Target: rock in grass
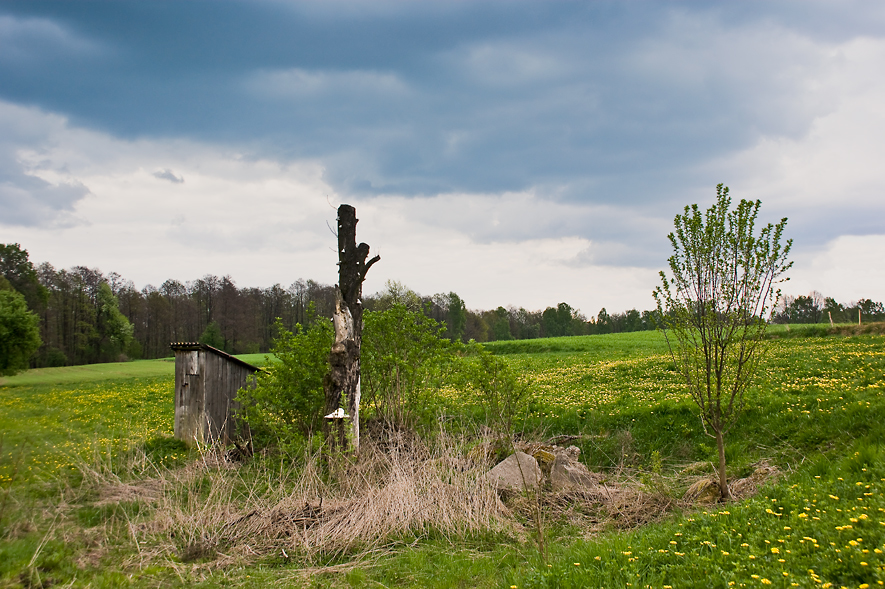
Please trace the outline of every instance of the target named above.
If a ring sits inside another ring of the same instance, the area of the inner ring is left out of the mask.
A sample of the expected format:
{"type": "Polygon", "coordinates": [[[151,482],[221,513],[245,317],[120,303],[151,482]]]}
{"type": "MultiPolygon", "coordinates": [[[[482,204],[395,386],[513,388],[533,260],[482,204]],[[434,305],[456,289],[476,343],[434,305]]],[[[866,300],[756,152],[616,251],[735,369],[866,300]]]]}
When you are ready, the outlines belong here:
{"type": "Polygon", "coordinates": [[[551,486],[554,491],[564,491],[579,488],[584,488],[595,487],[598,483],[598,477],[592,473],[581,463],[577,461],[577,453],[572,454],[564,452],[557,454],[553,463],[550,474],[550,480],[551,486]]]}
{"type": "Polygon", "coordinates": [[[530,455],[523,452],[516,452],[508,457],[493,468],[487,473],[487,477],[495,486],[497,490],[510,490],[523,491],[528,489],[533,491],[538,489],[542,478],[541,472],[537,460],[530,455]]]}

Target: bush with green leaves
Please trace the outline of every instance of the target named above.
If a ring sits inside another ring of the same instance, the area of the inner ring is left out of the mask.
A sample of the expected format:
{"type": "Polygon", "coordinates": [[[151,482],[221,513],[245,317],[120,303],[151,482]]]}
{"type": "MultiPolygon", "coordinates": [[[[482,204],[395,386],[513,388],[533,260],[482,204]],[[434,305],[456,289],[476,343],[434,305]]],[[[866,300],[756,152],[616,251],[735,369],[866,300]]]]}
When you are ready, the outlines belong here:
{"type": "MultiPolygon", "coordinates": [[[[396,429],[413,429],[432,422],[444,404],[439,392],[445,385],[470,390],[476,400],[475,408],[487,424],[504,435],[512,431],[513,425],[524,405],[525,389],[507,363],[475,343],[465,346],[445,338],[446,326],[397,301],[384,311],[365,312],[361,354],[361,402],[363,419],[376,419],[396,429]]],[[[316,320],[306,328],[298,325],[294,333],[286,331],[277,321],[278,334],[272,351],[277,358],[257,378],[256,387],[240,389],[237,400],[242,404],[241,413],[252,429],[253,436],[259,444],[276,443],[283,447],[297,447],[319,429],[324,403],[323,378],[329,368],[329,352],[334,339],[332,327],[327,321],[316,320]]]]}
{"type": "Polygon", "coordinates": [[[444,337],[445,327],[419,311],[411,310],[403,303],[395,303],[385,311],[365,312],[362,348],[362,402],[369,413],[395,427],[413,427],[420,421],[432,417],[434,408],[433,395],[452,368],[454,344],[444,337]]]}
{"type": "Polygon", "coordinates": [[[209,324],[200,336],[198,342],[215,348],[221,350],[225,350],[225,339],[221,331],[220,327],[216,321],[209,322],[209,324]]]}
{"type": "Polygon", "coordinates": [[[241,414],[249,424],[257,443],[277,442],[281,447],[296,446],[311,436],[318,428],[321,422],[324,400],[323,379],[328,370],[329,352],[334,339],[331,323],[322,319],[316,319],[306,327],[296,324],[294,332],[286,330],[279,319],[276,323],[277,335],[272,350],[278,361],[268,363],[264,370],[257,374],[255,387],[240,389],[237,398],[241,405],[241,414]]]}

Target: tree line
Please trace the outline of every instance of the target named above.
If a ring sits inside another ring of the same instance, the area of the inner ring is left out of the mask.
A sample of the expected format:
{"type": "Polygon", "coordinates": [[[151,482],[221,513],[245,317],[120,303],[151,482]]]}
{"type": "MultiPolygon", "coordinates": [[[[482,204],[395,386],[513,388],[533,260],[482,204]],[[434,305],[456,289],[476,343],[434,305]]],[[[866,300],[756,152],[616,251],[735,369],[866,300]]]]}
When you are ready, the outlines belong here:
{"type": "Polygon", "coordinates": [[[827,297],[816,291],[812,291],[808,296],[785,296],[780,303],[773,317],[773,322],[778,323],[810,324],[827,323],[832,320],[833,323],[855,323],[859,321],[866,321],[870,322],[885,321],[885,305],[867,298],[846,304],[837,303],[833,297],[827,297]]]}
{"type": "MultiPolygon", "coordinates": [[[[266,288],[239,287],[230,276],[206,275],[193,281],[166,280],[159,287],[148,285],[140,289],[116,272],[102,273],[99,269],[80,266],[59,270],[47,262],[34,265],[19,244],[0,244],[0,271],[11,288],[22,296],[30,312],[38,317],[41,344],[29,362],[32,367],[58,366],[168,356],[171,341],[200,341],[234,354],[269,352],[278,333],[277,318],[284,329],[294,332],[296,324],[308,325],[313,317],[331,318],[335,303],[335,286],[299,278],[286,287],[279,283],[266,288]]],[[[631,309],[621,313],[610,313],[604,308],[591,318],[564,302],[539,310],[501,306],[491,310],[470,310],[456,292],[422,295],[397,282],[389,281],[382,291],[365,297],[364,306],[368,312],[390,309],[397,302],[443,324],[445,337],[453,341],[476,342],[628,332],[656,329],[655,311],[631,309]]],[[[883,305],[864,299],[846,306],[814,293],[808,297],[786,297],[774,320],[794,323],[827,321],[828,312],[836,322],[856,321],[858,307],[867,321],[885,320],[883,305]]]]}

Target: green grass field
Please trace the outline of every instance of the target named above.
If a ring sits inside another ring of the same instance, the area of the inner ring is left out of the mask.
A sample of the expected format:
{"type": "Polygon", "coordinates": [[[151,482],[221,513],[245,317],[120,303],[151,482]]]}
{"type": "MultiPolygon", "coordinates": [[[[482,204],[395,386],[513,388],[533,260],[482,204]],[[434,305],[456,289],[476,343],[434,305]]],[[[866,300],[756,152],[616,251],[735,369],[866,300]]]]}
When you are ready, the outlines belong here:
{"type": "MultiPolygon", "coordinates": [[[[172,362],[168,360],[37,370],[4,380],[0,386],[0,510],[0,587],[66,586],[225,587],[306,586],[373,587],[866,587],[885,583],[885,340],[880,334],[845,337],[786,337],[770,340],[770,355],[748,397],[749,404],[737,427],[727,438],[730,476],[746,476],[761,459],[777,466],[784,475],[745,502],[673,510],[661,521],[625,531],[609,525],[594,533],[551,514],[541,532],[546,541],[546,559],[531,537],[440,537],[432,533],[404,541],[375,559],[351,565],[341,556],[312,575],[302,570],[304,563],[280,557],[218,567],[209,562],[182,562],[173,556],[148,559],[130,531],[155,516],[147,503],[100,505],[95,496],[77,492],[84,464],[113,465],[113,456],[137,445],[164,468],[184,468],[199,455],[169,440],[172,428],[172,362]],[[102,538],[118,538],[118,545],[101,547],[102,538]]],[[[521,435],[540,439],[569,434],[582,449],[582,460],[596,472],[624,472],[679,499],[684,490],[672,482],[687,465],[714,459],[715,443],[704,435],[697,414],[673,366],[661,333],[638,333],[497,343],[488,347],[512,364],[529,390],[528,414],[519,424],[521,435]]],[[[462,402],[457,391],[448,391],[450,407],[462,402]]],[[[263,354],[243,359],[263,364],[263,354]]]]}
{"type": "MultiPolygon", "coordinates": [[[[90,383],[113,380],[128,380],[134,378],[154,378],[174,376],[174,359],[170,357],[156,360],[144,360],[52,368],[43,368],[30,370],[12,377],[0,377],[0,386],[12,388],[33,385],[61,385],[90,383]]],[[[236,357],[248,363],[261,367],[267,362],[268,355],[263,354],[243,354],[236,357]]]]}
{"type": "MultiPolygon", "coordinates": [[[[18,478],[51,477],[60,470],[69,469],[77,460],[96,454],[106,454],[116,447],[124,447],[132,442],[172,436],[174,410],[172,393],[174,382],[174,359],[164,359],[37,369],[0,380],[0,481],[9,481],[16,470],[18,478]]],[[[241,360],[260,366],[265,363],[265,354],[238,355],[241,360]]]]}

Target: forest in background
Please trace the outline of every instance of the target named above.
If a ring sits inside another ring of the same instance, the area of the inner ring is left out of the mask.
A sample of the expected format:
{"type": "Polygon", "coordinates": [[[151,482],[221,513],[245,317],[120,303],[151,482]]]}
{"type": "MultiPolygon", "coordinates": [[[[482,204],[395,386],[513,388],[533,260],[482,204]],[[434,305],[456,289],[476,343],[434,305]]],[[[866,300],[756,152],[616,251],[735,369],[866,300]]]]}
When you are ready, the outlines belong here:
{"type": "MultiPolygon", "coordinates": [[[[230,276],[206,275],[193,281],[166,280],[159,287],[148,285],[140,289],[116,272],[102,273],[99,269],[80,266],[58,270],[47,261],[35,266],[19,244],[0,245],[0,271],[12,287],[24,296],[29,309],[39,317],[42,345],[31,361],[32,367],[72,365],[129,359],[169,357],[171,341],[199,341],[235,354],[268,352],[276,336],[276,318],[289,331],[297,324],[305,325],[318,317],[331,317],[335,302],[335,286],[299,278],[286,287],[279,283],[266,288],[239,287],[230,276]]],[[[480,342],[655,330],[654,311],[632,309],[619,313],[608,313],[604,307],[590,319],[564,301],[540,311],[500,306],[492,310],[470,310],[456,292],[421,295],[396,282],[388,282],[383,291],[364,297],[366,311],[383,310],[398,302],[443,324],[448,339],[480,342]]],[[[857,322],[859,311],[864,321],[885,321],[885,305],[865,298],[844,305],[815,291],[807,296],[785,296],[772,320],[779,323],[819,323],[831,320],[837,323],[857,322]]]]}

